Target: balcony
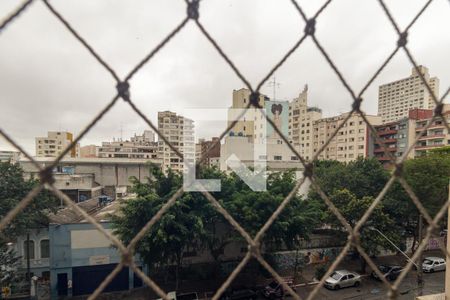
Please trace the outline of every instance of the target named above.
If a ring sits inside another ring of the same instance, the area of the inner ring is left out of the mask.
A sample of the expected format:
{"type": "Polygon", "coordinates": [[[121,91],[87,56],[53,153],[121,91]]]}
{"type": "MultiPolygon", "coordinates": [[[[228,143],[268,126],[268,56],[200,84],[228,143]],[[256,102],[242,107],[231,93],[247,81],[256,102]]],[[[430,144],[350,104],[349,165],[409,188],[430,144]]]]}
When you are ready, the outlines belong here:
{"type": "MultiPolygon", "coordinates": [[[[428,129],[430,130],[431,129],[444,129],[445,127],[445,125],[441,124],[435,124],[431,125],[428,129]]],[[[421,127],[416,127],[416,132],[420,132],[425,127],[427,126],[419,126],[421,127]]]]}
{"type": "Polygon", "coordinates": [[[385,130],[383,131],[379,131],[377,132],[379,136],[389,135],[390,134],[395,134],[399,131],[397,130],[385,130]]]}
{"type": "Polygon", "coordinates": [[[435,148],[442,147],[446,145],[442,143],[441,144],[427,145],[423,146],[421,145],[415,146],[415,149],[418,150],[425,150],[435,148]]]}
{"type": "MultiPolygon", "coordinates": [[[[381,153],[385,152],[383,147],[379,147],[379,148],[374,149],[374,153],[381,153]]],[[[389,152],[395,152],[397,151],[397,147],[386,147],[386,150],[389,152]]]]}
{"type": "Polygon", "coordinates": [[[444,134],[436,134],[432,135],[425,135],[420,138],[419,141],[422,140],[426,140],[439,139],[437,138],[441,139],[445,138],[446,135],[444,134]]]}

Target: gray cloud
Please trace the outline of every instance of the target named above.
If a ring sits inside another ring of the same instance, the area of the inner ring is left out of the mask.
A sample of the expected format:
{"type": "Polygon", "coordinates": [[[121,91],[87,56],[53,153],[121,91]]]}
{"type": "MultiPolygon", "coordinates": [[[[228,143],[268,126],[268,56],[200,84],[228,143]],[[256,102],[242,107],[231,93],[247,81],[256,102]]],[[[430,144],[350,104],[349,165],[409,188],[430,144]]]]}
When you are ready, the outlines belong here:
{"type": "MultiPolygon", "coordinates": [[[[29,151],[34,154],[34,137],[45,135],[48,130],[65,129],[78,133],[115,95],[114,80],[46,8],[41,2],[37,1],[27,11],[0,34],[0,126],[29,151]]],[[[189,24],[131,80],[131,94],[134,101],[151,120],[156,121],[157,110],[169,110],[180,112],[186,108],[225,108],[230,106],[232,90],[244,86],[193,23],[189,24]]],[[[186,10],[184,0],[136,1],[68,1],[51,1],[61,13],[74,27],[122,77],[184,18],[186,10]]],[[[304,23],[290,1],[272,0],[202,0],[201,5],[201,21],[254,87],[303,34],[304,23]]],[[[353,88],[358,92],[395,47],[397,36],[377,1],[334,0],[317,20],[317,37],[353,88]]],[[[309,38],[275,74],[281,85],[276,94],[281,99],[291,99],[299,93],[305,84],[309,85],[309,103],[322,108],[327,116],[350,110],[350,96],[309,38]]],[[[435,0],[412,29],[409,38],[409,47],[419,63],[429,67],[431,75],[441,78],[441,93],[448,87],[450,79],[448,30],[450,23],[448,2],[435,0]]],[[[99,143],[119,136],[121,126],[125,137],[146,129],[145,123],[125,104],[121,102],[82,140],[82,144],[99,143]]],[[[377,114],[377,85],[408,76],[412,67],[403,52],[399,52],[365,94],[363,107],[368,113],[377,114]]],[[[402,29],[406,26],[426,1],[402,0],[387,3],[402,29]]],[[[198,136],[218,135],[223,128],[198,123],[198,136]]],[[[322,5],[321,1],[302,1],[307,15],[311,15],[322,5]]],[[[20,1],[1,1],[0,8],[2,15],[11,10],[20,1]]],[[[265,85],[261,91],[272,97],[271,88],[265,85]]],[[[10,148],[1,138],[0,149],[10,148]]]]}

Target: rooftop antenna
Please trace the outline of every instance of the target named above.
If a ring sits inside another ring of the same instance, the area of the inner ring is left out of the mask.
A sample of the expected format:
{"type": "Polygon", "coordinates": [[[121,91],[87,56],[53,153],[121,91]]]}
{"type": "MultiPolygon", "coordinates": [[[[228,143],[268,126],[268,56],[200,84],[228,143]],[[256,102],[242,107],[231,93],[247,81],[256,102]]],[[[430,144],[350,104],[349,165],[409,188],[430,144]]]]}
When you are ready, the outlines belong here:
{"type": "Polygon", "coordinates": [[[123,139],[123,123],[121,123],[120,126],[120,140],[122,143],[123,139]]]}
{"type": "Polygon", "coordinates": [[[269,87],[273,87],[273,99],[275,102],[276,98],[276,89],[280,87],[280,82],[279,84],[276,80],[276,78],[274,74],[272,81],[269,81],[268,84],[269,87]]]}

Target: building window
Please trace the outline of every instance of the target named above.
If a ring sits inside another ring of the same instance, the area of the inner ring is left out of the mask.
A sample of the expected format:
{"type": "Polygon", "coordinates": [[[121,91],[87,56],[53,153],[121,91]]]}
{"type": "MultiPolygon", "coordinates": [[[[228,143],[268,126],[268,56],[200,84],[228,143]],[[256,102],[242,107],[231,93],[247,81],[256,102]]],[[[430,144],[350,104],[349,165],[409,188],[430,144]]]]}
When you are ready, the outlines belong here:
{"type": "Polygon", "coordinates": [[[50,254],[50,247],[48,238],[40,241],[40,248],[41,258],[49,258],[50,254]]]}
{"type": "Polygon", "coordinates": [[[31,259],[35,259],[34,242],[35,241],[30,240],[28,245],[27,241],[24,241],[23,246],[23,251],[24,251],[23,255],[24,259],[28,259],[27,253],[28,254],[29,252],[29,258],[31,259]],[[27,244],[28,246],[28,253],[27,250],[27,244]]]}
{"type": "Polygon", "coordinates": [[[282,156],[275,155],[274,158],[274,160],[282,160],[282,156]]]}

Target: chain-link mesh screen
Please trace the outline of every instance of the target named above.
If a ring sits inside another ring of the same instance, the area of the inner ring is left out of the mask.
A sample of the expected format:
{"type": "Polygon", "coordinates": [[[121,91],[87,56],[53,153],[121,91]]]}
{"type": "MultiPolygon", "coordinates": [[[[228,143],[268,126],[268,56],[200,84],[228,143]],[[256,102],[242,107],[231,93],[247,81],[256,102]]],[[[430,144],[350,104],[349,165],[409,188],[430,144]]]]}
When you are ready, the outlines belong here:
{"type": "MultiPolygon", "coordinates": [[[[202,192],[205,197],[215,208],[242,236],[248,244],[248,251],[242,260],[213,296],[214,300],[218,299],[253,256],[296,300],[301,298],[265,260],[260,251],[260,244],[264,234],[295,195],[306,179],[310,180],[314,188],[348,233],[348,240],[340,253],[333,262],[325,274],[306,299],[314,299],[325,280],[344,258],[350,248],[355,247],[382,281],[388,290],[389,299],[397,299],[399,286],[416,261],[425,249],[434,229],[438,228],[438,223],[446,213],[449,203],[445,203],[433,219],[428,213],[403,176],[403,163],[414,146],[436,119],[441,119],[450,133],[450,127],[443,114],[443,101],[450,91],[448,87],[439,100],[420,71],[417,63],[408,47],[408,34],[414,24],[427,9],[433,0],[428,1],[403,30],[399,27],[383,0],[377,0],[398,35],[397,45],[359,92],[351,87],[315,35],[316,22],[320,22],[320,15],[333,0],[327,0],[313,16],[307,16],[299,3],[292,0],[292,8],[299,12],[299,17],[305,22],[304,33],[296,43],[254,88],[217,42],[202,24],[199,18],[200,0],[186,0],[186,16],[165,38],[122,79],[116,73],[89,44],[53,6],[49,0],[42,0],[48,9],[74,37],[78,40],[113,77],[116,82],[117,93],[114,97],[79,134],[51,164],[43,168],[25,151],[14,140],[7,132],[0,128],[0,135],[29,159],[40,172],[40,185],[36,187],[13,209],[0,221],[0,231],[4,230],[14,217],[24,209],[42,189],[46,188],[83,216],[87,221],[93,225],[114,244],[120,252],[122,260],[88,299],[96,299],[99,295],[122,269],[126,266],[130,267],[141,279],[163,299],[169,299],[166,293],[149,277],[136,266],[133,255],[137,244],[150,229],[184,192],[183,187],[179,189],[147,223],[127,246],[108,231],[98,222],[53,185],[52,170],[62,159],[120,99],[127,103],[158,135],[181,159],[181,154],[135,104],[129,93],[129,80],[157,53],[190,22],[194,23],[200,31],[251,92],[250,101],[247,108],[256,107],[265,115],[258,103],[259,90],[282,64],[309,38],[326,60],[353,101],[351,111],[310,161],[301,156],[270,118],[266,117],[267,121],[276,131],[284,142],[301,162],[304,168],[304,176],[253,238],[246,231],[221,205],[208,191],[202,192]],[[378,144],[382,146],[386,155],[395,167],[390,179],[365,213],[353,228],[319,186],[314,171],[313,163],[353,114],[360,114],[370,129],[378,144]],[[404,51],[436,105],[433,118],[422,130],[410,147],[400,158],[396,159],[388,150],[383,140],[377,137],[376,129],[369,121],[361,109],[364,94],[380,73],[399,51],[404,51]],[[422,241],[417,250],[400,275],[392,284],[386,280],[379,269],[360,244],[359,231],[396,180],[401,184],[421,214],[429,225],[422,241]]],[[[4,30],[15,22],[20,22],[20,15],[32,5],[33,0],[26,0],[0,23],[0,38],[4,30]]],[[[238,121],[233,121],[220,136],[218,143],[224,138],[238,121]]],[[[441,251],[449,258],[448,252],[441,244],[441,251]]],[[[204,153],[199,161],[204,161],[208,153],[204,153]]],[[[216,143],[208,149],[213,149],[216,143]]]]}

